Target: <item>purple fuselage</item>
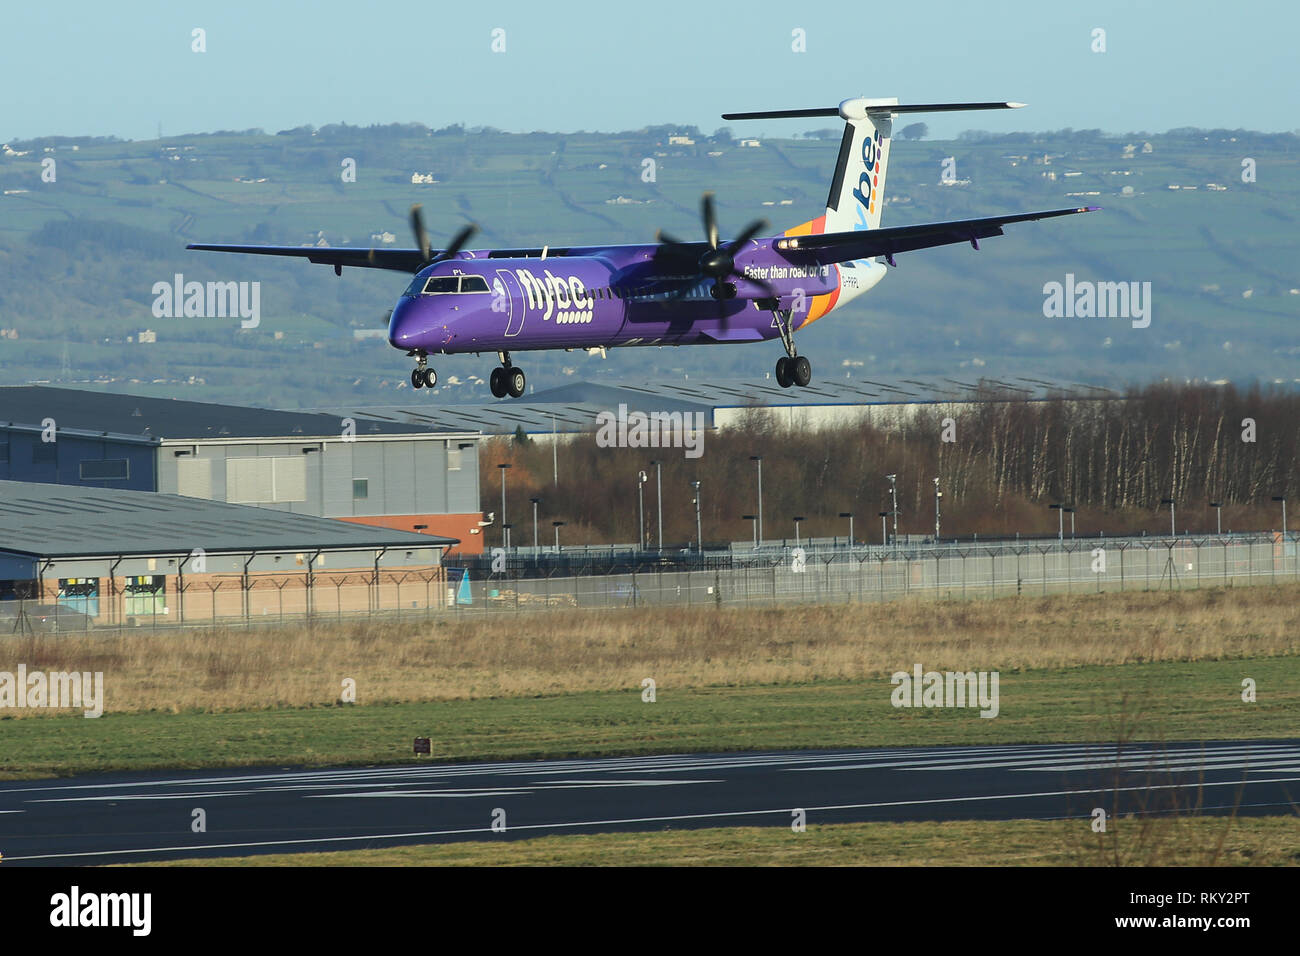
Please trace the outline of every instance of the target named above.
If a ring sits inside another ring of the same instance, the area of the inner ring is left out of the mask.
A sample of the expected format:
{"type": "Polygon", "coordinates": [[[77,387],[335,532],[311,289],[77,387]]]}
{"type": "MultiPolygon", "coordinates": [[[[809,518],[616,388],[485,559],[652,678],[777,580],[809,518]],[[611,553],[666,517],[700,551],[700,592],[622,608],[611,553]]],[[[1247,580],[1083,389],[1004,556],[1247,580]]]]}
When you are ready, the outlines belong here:
{"type": "Polygon", "coordinates": [[[488,250],[468,251],[420,270],[390,315],[388,338],[394,348],[444,354],[491,351],[755,342],[779,337],[771,308],[790,309],[793,329],[828,311],[833,302],[842,285],[840,267],[820,263],[804,254],[796,260],[772,249],[773,238],[752,241],[734,255],[736,298],[717,300],[710,295],[714,280],[698,277],[688,256],[666,254],[661,244],[570,248],[546,258],[493,257],[488,250]]]}

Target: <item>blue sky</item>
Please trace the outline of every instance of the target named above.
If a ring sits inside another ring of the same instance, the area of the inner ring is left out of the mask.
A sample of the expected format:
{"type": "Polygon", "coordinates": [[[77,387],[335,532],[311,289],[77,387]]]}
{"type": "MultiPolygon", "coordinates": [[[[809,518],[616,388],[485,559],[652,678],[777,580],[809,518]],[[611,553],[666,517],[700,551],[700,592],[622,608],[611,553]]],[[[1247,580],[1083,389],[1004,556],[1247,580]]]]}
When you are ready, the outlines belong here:
{"type": "MultiPolygon", "coordinates": [[[[993,2],[759,2],[714,4],[678,0],[552,3],[524,2],[465,3],[326,0],[309,3],[65,1],[55,4],[9,4],[4,14],[6,78],[0,93],[0,139],[87,134],[152,140],[161,122],[164,134],[259,127],[271,132],[308,123],[461,123],[515,130],[626,129],[661,123],[692,124],[711,132],[727,110],[833,105],[849,95],[898,96],[902,102],[1012,99],[1031,105],[1018,113],[925,117],[935,137],[966,130],[1097,128],[1119,133],[1198,125],[1278,131],[1300,128],[1299,3],[1095,3],[993,2]],[[191,52],[191,30],[206,30],[207,53],[191,52]],[[492,53],[492,30],[505,29],[505,53],[492,53]],[[1105,29],[1106,53],[1091,50],[1093,29],[1105,29]],[[792,30],[805,31],[806,53],[792,51],[792,30]]],[[[814,120],[748,125],[745,131],[795,133],[824,124],[814,120]]]]}

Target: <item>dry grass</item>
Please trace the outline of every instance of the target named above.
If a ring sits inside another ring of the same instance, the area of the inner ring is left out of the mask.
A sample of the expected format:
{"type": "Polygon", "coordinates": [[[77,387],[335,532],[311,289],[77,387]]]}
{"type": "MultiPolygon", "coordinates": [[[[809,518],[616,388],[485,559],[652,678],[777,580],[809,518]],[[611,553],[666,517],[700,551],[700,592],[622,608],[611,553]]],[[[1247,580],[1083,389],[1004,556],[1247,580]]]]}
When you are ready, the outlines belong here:
{"type": "MultiPolygon", "coordinates": [[[[329,704],[338,700],[344,677],[357,680],[357,703],[503,697],[625,689],[653,674],[660,687],[736,686],[874,677],[920,662],[927,668],[1015,670],[1139,662],[1291,655],[1300,650],[1300,585],[1064,596],[960,602],[921,602],[752,609],[631,609],[598,613],[569,610],[420,621],[88,636],[36,636],[5,639],[0,654],[0,669],[103,671],[112,711],[225,711],[329,704]]],[[[10,709],[8,716],[22,717],[33,712],[10,709]]]]}

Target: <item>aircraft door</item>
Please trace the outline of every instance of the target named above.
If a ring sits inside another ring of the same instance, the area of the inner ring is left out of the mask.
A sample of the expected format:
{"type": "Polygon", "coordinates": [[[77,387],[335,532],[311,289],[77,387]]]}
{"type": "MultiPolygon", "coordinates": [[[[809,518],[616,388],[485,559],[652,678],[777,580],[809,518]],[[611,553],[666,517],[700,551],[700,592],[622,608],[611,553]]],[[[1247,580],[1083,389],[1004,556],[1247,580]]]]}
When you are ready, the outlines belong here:
{"type": "Polygon", "coordinates": [[[493,283],[493,309],[506,315],[507,319],[504,335],[508,337],[517,336],[522,328],[527,304],[517,278],[509,270],[497,270],[497,277],[493,283]]]}

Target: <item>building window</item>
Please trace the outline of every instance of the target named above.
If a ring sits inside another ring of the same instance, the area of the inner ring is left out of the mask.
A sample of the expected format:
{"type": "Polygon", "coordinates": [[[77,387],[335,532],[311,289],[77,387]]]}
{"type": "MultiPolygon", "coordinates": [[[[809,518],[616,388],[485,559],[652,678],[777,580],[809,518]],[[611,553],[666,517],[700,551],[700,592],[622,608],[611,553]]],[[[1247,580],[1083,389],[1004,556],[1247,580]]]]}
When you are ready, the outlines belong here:
{"type": "Polygon", "coordinates": [[[92,617],[99,617],[99,578],[62,578],[58,580],[57,603],[92,617]]]}
{"type": "Polygon", "coordinates": [[[107,459],[105,460],[84,460],[80,462],[80,479],[85,480],[123,480],[129,478],[129,465],[127,459],[107,459]]]}
{"type": "Polygon", "coordinates": [[[124,597],[124,607],[126,615],[158,615],[165,612],[165,575],[146,575],[144,576],[127,576],[124,597]]]}
{"type": "Polygon", "coordinates": [[[353,479],[353,499],[364,499],[368,498],[368,479],[353,479]]]}

